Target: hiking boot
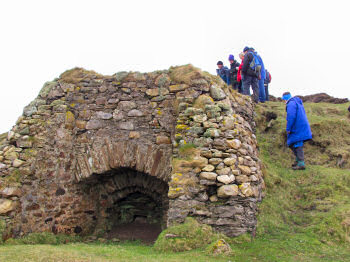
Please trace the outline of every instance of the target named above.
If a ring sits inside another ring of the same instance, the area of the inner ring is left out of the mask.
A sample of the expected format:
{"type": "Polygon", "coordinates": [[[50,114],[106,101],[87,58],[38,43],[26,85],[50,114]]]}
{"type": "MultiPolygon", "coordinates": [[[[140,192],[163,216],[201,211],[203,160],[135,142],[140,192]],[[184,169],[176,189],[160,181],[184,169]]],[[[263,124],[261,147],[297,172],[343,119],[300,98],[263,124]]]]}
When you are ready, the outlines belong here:
{"type": "Polygon", "coordinates": [[[306,169],[304,161],[298,161],[297,165],[291,168],[294,170],[305,170],[306,169]]]}
{"type": "Polygon", "coordinates": [[[298,164],[298,162],[296,161],[292,164],[292,168],[296,167],[298,164]]]}

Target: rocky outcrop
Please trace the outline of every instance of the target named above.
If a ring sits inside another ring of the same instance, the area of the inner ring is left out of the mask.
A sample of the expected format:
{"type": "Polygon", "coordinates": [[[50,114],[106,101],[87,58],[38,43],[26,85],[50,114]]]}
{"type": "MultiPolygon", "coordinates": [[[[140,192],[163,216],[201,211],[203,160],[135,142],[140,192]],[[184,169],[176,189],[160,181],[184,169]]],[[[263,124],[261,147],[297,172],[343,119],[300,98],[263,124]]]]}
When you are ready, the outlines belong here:
{"type": "Polygon", "coordinates": [[[163,227],[178,222],[183,222],[186,217],[191,216],[221,232],[231,236],[254,231],[256,226],[257,202],[261,200],[264,185],[254,132],[254,109],[250,98],[232,91],[218,78],[188,65],[154,73],[121,72],[111,76],[105,76],[78,68],[67,71],[54,81],[46,83],[37,98],[25,108],[22,115],[0,146],[0,215],[8,223],[4,237],[23,235],[29,232],[44,231],[73,234],[89,234],[110,230],[112,221],[124,221],[126,217],[144,216],[162,223],[163,227]],[[151,199],[155,204],[143,205],[153,212],[140,212],[140,203],[133,202],[151,199]],[[120,203],[127,203],[136,208],[125,213],[125,206],[120,203]],[[152,213],[159,211],[159,215],[147,216],[152,213]],[[125,201],[130,195],[134,196],[125,201]]]}

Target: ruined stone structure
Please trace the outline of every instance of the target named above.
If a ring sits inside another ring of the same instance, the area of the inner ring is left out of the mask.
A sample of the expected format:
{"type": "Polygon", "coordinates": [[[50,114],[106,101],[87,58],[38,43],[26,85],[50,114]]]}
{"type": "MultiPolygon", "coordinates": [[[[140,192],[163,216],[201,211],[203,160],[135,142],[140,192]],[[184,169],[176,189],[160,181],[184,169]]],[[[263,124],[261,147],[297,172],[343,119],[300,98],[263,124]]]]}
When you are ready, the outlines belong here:
{"type": "Polygon", "coordinates": [[[256,226],[257,202],[261,200],[264,185],[254,132],[253,105],[250,98],[231,90],[218,78],[188,65],[151,73],[121,72],[111,76],[105,76],[78,68],[67,71],[54,81],[46,83],[37,98],[27,106],[14,127],[0,143],[0,220],[7,222],[2,238],[15,237],[32,232],[49,232],[87,235],[110,231],[113,227],[139,220],[152,224],[158,224],[163,228],[191,216],[230,236],[254,231],[256,226]]]}

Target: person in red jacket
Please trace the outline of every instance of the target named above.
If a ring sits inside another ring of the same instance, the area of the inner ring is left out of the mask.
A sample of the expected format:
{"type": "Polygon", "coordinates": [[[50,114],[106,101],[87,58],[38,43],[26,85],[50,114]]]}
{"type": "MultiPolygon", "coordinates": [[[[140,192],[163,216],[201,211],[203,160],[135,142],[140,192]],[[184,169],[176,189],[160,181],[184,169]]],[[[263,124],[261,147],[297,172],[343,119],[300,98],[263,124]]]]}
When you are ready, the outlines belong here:
{"type": "Polygon", "coordinates": [[[244,54],[242,53],[240,53],[239,56],[241,60],[241,63],[238,70],[237,77],[237,81],[239,85],[238,86],[239,93],[242,93],[242,80],[241,71],[243,66],[244,54]]]}

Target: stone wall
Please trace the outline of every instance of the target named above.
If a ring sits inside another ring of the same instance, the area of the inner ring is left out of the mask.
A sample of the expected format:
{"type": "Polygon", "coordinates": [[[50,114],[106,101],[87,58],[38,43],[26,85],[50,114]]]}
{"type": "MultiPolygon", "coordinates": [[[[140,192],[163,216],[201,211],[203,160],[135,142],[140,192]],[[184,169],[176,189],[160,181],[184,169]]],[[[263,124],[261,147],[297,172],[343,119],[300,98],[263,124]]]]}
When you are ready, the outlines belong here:
{"type": "MultiPolygon", "coordinates": [[[[111,76],[103,76],[91,71],[76,68],[65,72],[57,79],[46,83],[36,99],[25,108],[23,114],[0,145],[0,219],[5,220],[7,225],[2,237],[20,236],[29,232],[50,231],[55,233],[92,234],[100,230],[108,231],[112,223],[120,218],[119,200],[136,193],[152,198],[161,211],[162,224],[166,226],[183,220],[188,216],[196,217],[200,222],[211,225],[217,230],[231,236],[254,231],[256,226],[257,202],[261,200],[264,185],[254,132],[254,108],[250,99],[231,90],[218,78],[188,65],[151,73],[121,72],[111,76]]],[[[146,199],[137,195],[136,199],[146,199]]]]}

